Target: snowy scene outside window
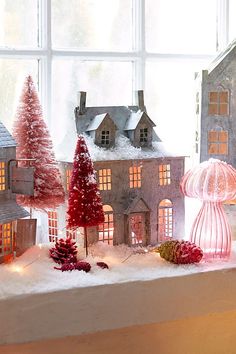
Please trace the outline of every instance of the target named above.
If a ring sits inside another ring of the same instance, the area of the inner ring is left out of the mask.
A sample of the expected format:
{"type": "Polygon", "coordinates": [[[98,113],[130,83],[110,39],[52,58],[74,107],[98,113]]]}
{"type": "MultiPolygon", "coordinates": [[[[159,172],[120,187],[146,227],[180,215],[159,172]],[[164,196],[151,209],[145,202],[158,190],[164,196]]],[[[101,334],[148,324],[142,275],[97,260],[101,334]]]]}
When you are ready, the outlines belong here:
{"type": "Polygon", "coordinates": [[[6,175],[5,168],[5,162],[0,162],[0,191],[4,191],[6,188],[6,180],[5,173],[6,175]]]}

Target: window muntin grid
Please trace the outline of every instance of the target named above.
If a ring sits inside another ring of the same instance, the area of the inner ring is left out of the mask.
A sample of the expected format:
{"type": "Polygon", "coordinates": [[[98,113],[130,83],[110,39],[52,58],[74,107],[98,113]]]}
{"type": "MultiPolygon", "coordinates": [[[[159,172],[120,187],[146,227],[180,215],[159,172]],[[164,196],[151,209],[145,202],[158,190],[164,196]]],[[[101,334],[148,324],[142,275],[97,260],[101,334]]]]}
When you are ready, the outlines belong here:
{"type": "Polygon", "coordinates": [[[48,216],[48,225],[49,241],[51,242],[55,242],[57,240],[58,236],[58,216],[57,211],[53,210],[50,210],[47,212],[48,216]]]}
{"type": "Polygon", "coordinates": [[[228,153],[228,131],[218,130],[213,131],[213,130],[208,132],[208,154],[211,155],[227,155],[228,153]]]}
{"type": "Polygon", "coordinates": [[[99,188],[102,191],[111,190],[112,184],[111,186],[112,180],[111,169],[101,169],[99,170],[98,170],[99,188]]]}
{"type": "Polygon", "coordinates": [[[0,191],[4,191],[6,188],[6,166],[5,162],[1,161],[0,162],[0,191]]]}
{"type": "Polygon", "coordinates": [[[114,228],[114,219],[113,210],[111,206],[109,205],[103,205],[104,217],[105,218],[104,223],[98,225],[98,240],[108,244],[113,244],[114,228]]]}
{"type": "Polygon", "coordinates": [[[72,173],[72,169],[66,169],[66,191],[69,191],[70,184],[72,173]]]}
{"type": "Polygon", "coordinates": [[[163,199],[159,204],[158,209],[158,241],[164,241],[172,238],[173,236],[173,206],[171,201],[167,199],[163,199]]]}
{"type": "Polygon", "coordinates": [[[170,164],[162,164],[158,166],[159,176],[159,184],[160,186],[169,185],[171,182],[171,169],[170,164]]]}
{"type": "Polygon", "coordinates": [[[129,167],[129,184],[130,188],[141,188],[141,172],[142,168],[141,165],[134,165],[129,167]]]}
{"type": "Polygon", "coordinates": [[[208,105],[208,115],[213,116],[211,115],[227,116],[229,113],[229,92],[227,91],[222,91],[216,92],[218,91],[211,91],[213,92],[209,92],[208,97],[209,100],[208,105]]]}
{"type": "Polygon", "coordinates": [[[105,130],[101,132],[101,145],[105,147],[109,145],[110,143],[110,131],[106,130],[105,130]]]}
{"type": "Polygon", "coordinates": [[[148,141],[148,128],[140,128],[140,143],[147,143],[148,141]]]}
{"type": "Polygon", "coordinates": [[[12,253],[13,245],[13,230],[12,223],[3,223],[5,224],[0,224],[0,256],[7,255],[11,253],[12,253]]]}

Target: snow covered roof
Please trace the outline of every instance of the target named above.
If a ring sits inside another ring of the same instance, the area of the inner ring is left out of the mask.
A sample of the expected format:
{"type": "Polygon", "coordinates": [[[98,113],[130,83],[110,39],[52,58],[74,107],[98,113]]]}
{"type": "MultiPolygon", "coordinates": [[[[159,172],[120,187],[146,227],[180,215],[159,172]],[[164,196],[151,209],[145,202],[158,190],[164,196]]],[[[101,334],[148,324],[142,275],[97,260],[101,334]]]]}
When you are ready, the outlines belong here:
{"type": "Polygon", "coordinates": [[[92,131],[97,129],[100,125],[104,119],[107,115],[107,113],[103,113],[103,114],[96,115],[91,121],[86,131],[92,131]]]}
{"type": "Polygon", "coordinates": [[[0,120],[0,148],[3,147],[12,147],[16,146],[16,143],[12,136],[0,120]]]}
{"type": "Polygon", "coordinates": [[[129,118],[127,119],[126,124],[124,128],[125,131],[129,130],[133,130],[136,129],[137,126],[143,116],[145,115],[148,119],[153,127],[156,126],[154,122],[150,119],[146,113],[140,110],[137,112],[132,112],[129,118]]]}
{"type": "MultiPolygon", "coordinates": [[[[78,134],[83,133],[95,126],[94,118],[97,116],[103,116],[104,120],[104,114],[109,114],[109,115],[117,127],[119,133],[123,135],[126,129],[127,131],[127,125],[133,127],[135,123],[135,118],[141,119],[142,115],[144,112],[140,110],[138,106],[106,106],[102,107],[86,107],[85,113],[81,115],[76,114],[76,125],[78,134]],[[133,115],[138,112],[138,115],[133,115]]],[[[160,141],[160,139],[154,131],[153,134],[153,141],[160,141]]],[[[99,120],[103,118],[102,117],[98,119],[97,118],[96,123],[100,121],[99,120]]],[[[150,120],[154,127],[156,125],[150,120]]]]}
{"type": "MultiPolygon", "coordinates": [[[[236,39],[235,39],[226,47],[227,48],[223,51],[214,59],[209,68],[209,73],[213,72],[226,58],[227,57],[232,56],[232,58],[235,58],[236,54],[236,39]]],[[[229,57],[229,62],[227,59],[226,62],[227,62],[226,65],[229,63],[230,59],[229,57]]]]}
{"type": "Polygon", "coordinates": [[[0,223],[4,223],[21,218],[23,218],[29,216],[29,213],[22,207],[17,204],[15,200],[9,200],[5,201],[1,201],[0,206],[0,223]]]}

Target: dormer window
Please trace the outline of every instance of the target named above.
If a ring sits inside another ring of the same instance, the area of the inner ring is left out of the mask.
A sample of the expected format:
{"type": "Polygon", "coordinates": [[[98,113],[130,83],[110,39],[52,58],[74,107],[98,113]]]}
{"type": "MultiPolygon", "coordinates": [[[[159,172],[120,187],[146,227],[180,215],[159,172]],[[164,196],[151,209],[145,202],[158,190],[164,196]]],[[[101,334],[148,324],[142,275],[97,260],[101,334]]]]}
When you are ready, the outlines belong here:
{"type": "Polygon", "coordinates": [[[148,141],[148,128],[141,128],[140,131],[140,143],[143,144],[147,143],[148,141]]]}
{"type": "Polygon", "coordinates": [[[4,191],[6,188],[6,179],[5,166],[5,162],[0,162],[0,191],[4,191]]]}
{"type": "Polygon", "coordinates": [[[101,146],[105,146],[105,147],[109,146],[110,142],[110,131],[108,130],[103,130],[101,133],[101,146]]]}
{"type": "Polygon", "coordinates": [[[229,95],[228,91],[214,91],[210,92],[209,91],[208,99],[209,97],[208,108],[208,113],[211,117],[212,115],[227,116],[229,113],[229,95]]]}

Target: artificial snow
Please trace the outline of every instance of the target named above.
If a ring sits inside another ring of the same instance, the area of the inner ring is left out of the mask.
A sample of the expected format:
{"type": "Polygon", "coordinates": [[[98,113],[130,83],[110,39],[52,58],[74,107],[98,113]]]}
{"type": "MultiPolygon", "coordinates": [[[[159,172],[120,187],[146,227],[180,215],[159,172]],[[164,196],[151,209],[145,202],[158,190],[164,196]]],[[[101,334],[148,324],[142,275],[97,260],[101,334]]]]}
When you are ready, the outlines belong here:
{"type": "MultiPolygon", "coordinates": [[[[101,243],[99,243],[89,248],[89,255],[86,259],[91,265],[91,271],[87,273],[75,270],[66,272],[62,272],[54,269],[54,266],[57,266],[49,256],[49,249],[53,244],[47,244],[34,246],[23,254],[21,257],[15,259],[12,263],[0,265],[0,299],[8,298],[21,295],[52,292],[55,291],[83,287],[90,287],[107,284],[154,280],[159,278],[174,277],[223,269],[236,268],[236,242],[234,242],[231,256],[228,261],[217,260],[210,262],[206,262],[202,261],[198,264],[186,265],[177,265],[169,263],[161,258],[157,253],[138,253],[136,252],[143,249],[131,248],[125,245],[111,246],[101,243]],[[95,265],[97,261],[102,261],[108,264],[109,269],[102,269],[95,265]]],[[[78,257],[80,260],[85,259],[85,249],[78,249],[78,257]]]]}

